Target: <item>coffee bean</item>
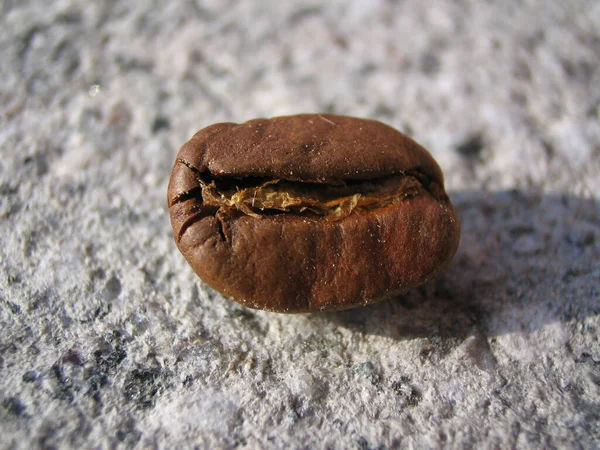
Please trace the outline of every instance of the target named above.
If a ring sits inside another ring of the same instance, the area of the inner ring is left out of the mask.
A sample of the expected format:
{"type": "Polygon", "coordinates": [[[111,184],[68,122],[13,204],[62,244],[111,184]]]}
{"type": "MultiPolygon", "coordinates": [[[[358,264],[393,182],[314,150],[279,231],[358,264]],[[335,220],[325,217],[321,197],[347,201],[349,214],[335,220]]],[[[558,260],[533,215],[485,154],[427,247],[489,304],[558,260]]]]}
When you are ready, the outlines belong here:
{"type": "Polygon", "coordinates": [[[167,194],[174,237],[178,247],[197,274],[210,286],[247,307],[287,313],[346,309],[371,303],[403,293],[430,280],[455,254],[459,242],[460,226],[456,213],[445,192],[442,172],[429,153],[410,138],[380,122],[343,116],[302,115],[252,120],[242,124],[220,123],[201,129],[180,149],[172,172],[167,194]]]}

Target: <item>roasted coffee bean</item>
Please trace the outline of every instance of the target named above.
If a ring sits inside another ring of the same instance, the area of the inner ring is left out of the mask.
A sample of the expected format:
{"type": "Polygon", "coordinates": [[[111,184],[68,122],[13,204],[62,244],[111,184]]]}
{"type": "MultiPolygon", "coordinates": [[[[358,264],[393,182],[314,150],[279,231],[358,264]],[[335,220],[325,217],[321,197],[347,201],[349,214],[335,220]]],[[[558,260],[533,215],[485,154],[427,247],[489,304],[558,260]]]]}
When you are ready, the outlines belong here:
{"type": "Polygon", "coordinates": [[[168,188],[168,201],[174,237],[178,247],[197,274],[208,284],[225,295],[248,307],[287,313],[346,309],[371,303],[403,293],[430,280],[454,256],[459,242],[460,226],[456,213],[445,192],[442,172],[428,152],[405,135],[377,121],[332,115],[306,115],[256,119],[241,124],[219,123],[200,130],[179,150],[168,188]]]}

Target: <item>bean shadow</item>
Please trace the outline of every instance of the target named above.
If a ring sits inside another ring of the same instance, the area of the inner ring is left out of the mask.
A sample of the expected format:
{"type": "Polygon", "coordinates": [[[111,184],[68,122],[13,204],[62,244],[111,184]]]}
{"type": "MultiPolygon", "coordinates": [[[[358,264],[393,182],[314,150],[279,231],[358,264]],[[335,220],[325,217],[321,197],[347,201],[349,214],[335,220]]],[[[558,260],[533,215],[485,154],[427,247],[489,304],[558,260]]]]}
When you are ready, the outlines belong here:
{"type": "Polygon", "coordinates": [[[555,196],[514,190],[498,192],[462,192],[451,195],[462,222],[461,243],[455,259],[447,269],[429,284],[397,298],[362,308],[313,316],[314,321],[324,321],[362,333],[386,336],[398,340],[426,337],[442,343],[475,335],[491,337],[513,332],[530,332],[557,321],[581,320],[600,313],[600,202],[568,196],[555,196]]]}

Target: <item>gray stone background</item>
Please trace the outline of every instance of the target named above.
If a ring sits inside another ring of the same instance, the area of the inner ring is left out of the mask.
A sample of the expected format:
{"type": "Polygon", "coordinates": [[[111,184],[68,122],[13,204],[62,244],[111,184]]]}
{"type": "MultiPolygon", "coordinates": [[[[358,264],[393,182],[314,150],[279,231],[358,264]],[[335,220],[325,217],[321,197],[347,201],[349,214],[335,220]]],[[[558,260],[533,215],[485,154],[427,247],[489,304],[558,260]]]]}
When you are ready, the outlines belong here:
{"type": "Polygon", "coordinates": [[[324,448],[337,449],[448,448],[597,448],[600,444],[600,2],[591,0],[286,1],[0,0],[0,448],[324,448]],[[282,315],[245,309],[211,290],[196,278],[172,240],[165,199],[167,181],[177,150],[197,129],[219,121],[236,121],[301,112],[331,112],[378,119],[406,132],[430,149],[446,173],[447,187],[464,223],[460,249],[451,267],[430,285],[385,303],[341,313],[282,315]]]}

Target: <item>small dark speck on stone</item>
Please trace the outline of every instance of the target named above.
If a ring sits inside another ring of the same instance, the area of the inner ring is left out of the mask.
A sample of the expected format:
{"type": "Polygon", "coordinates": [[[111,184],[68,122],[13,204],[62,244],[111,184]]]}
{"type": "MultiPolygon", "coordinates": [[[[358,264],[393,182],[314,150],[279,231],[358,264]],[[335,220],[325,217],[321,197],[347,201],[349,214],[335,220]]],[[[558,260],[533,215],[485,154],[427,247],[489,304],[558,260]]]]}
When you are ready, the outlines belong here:
{"type": "Polygon", "coordinates": [[[544,152],[549,159],[553,158],[556,152],[554,147],[550,142],[546,140],[542,140],[541,142],[544,152]]]}
{"type": "Polygon", "coordinates": [[[299,9],[292,13],[288,19],[289,24],[294,24],[312,16],[319,15],[321,11],[321,8],[317,6],[306,6],[299,9]]]}
{"type": "Polygon", "coordinates": [[[421,401],[422,396],[418,389],[412,385],[410,377],[405,376],[401,376],[400,378],[392,383],[391,387],[395,394],[399,396],[404,397],[408,406],[416,406],[421,401]]]}
{"type": "Polygon", "coordinates": [[[593,76],[595,69],[594,64],[584,60],[576,61],[572,61],[568,59],[563,59],[562,62],[563,69],[567,76],[577,79],[583,82],[588,82],[593,76]]]}
{"type": "Polygon", "coordinates": [[[8,275],[7,280],[8,284],[10,285],[19,284],[21,281],[21,277],[18,275],[8,275]]]}
{"type": "Polygon", "coordinates": [[[11,312],[15,315],[19,315],[21,312],[21,307],[18,305],[10,301],[6,301],[6,303],[11,312]]]}
{"type": "Polygon", "coordinates": [[[166,130],[170,129],[171,125],[169,120],[167,118],[158,116],[153,122],[152,127],[152,133],[156,133],[162,130],[166,130]]]}
{"type": "Polygon", "coordinates": [[[11,415],[16,417],[20,417],[24,415],[26,408],[20,400],[16,397],[11,397],[3,400],[3,408],[11,415]]]}
{"type": "Polygon", "coordinates": [[[128,419],[121,425],[116,433],[116,437],[119,442],[124,443],[127,448],[133,448],[140,439],[142,434],[139,430],[136,429],[135,423],[132,419],[128,419]]]}
{"type": "Polygon", "coordinates": [[[360,450],[384,450],[388,447],[382,444],[378,446],[371,446],[368,441],[365,437],[361,436],[357,441],[357,448],[360,450]]]}
{"type": "Polygon", "coordinates": [[[75,349],[70,349],[63,355],[62,360],[62,362],[79,366],[83,365],[84,361],[83,358],[79,352],[75,349]]]}
{"type": "Polygon", "coordinates": [[[127,355],[121,334],[115,330],[109,337],[104,339],[101,343],[101,347],[93,353],[94,357],[94,366],[88,369],[86,375],[86,380],[88,384],[87,394],[97,402],[101,402],[101,392],[103,388],[109,384],[109,376],[116,368],[127,356],[127,355]]]}
{"type": "Polygon", "coordinates": [[[331,114],[339,114],[340,112],[338,108],[334,102],[329,102],[331,103],[326,104],[324,108],[323,107],[324,113],[331,114]]]}
{"type": "Polygon", "coordinates": [[[140,369],[135,369],[129,373],[125,381],[124,388],[125,397],[130,401],[134,402],[141,409],[147,409],[153,407],[157,396],[163,391],[164,387],[163,377],[160,370],[156,368],[142,368],[140,369]]]}
{"type": "MultiPolygon", "coordinates": [[[[106,279],[106,272],[101,268],[97,268],[99,269],[94,269],[91,273],[91,278],[93,279],[97,279],[102,280],[106,279]]],[[[93,254],[93,250],[89,253],[93,254]]]]}
{"type": "Polygon", "coordinates": [[[0,185],[0,194],[1,196],[5,196],[7,197],[13,195],[17,192],[17,187],[11,185],[7,183],[3,183],[1,184],[0,185]]]}
{"type": "Polygon", "coordinates": [[[65,374],[63,366],[59,364],[54,364],[52,368],[53,373],[58,385],[58,388],[56,394],[56,398],[70,402],[74,400],[73,385],[69,377],[65,374]]]}
{"type": "Polygon", "coordinates": [[[394,116],[395,115],[395,111],[389,106],[383,103],[379,103],[376,108],[374,112],[374,116],[377,117],[381,117],[390,118],[394,116]]]}
{"type": "Polygon", "coordinates": [[[369,445],[367,440],[363,437],[360,437],[357,442],[358,448],[361,450],[365,450],[369,449],[369,445]]]}
{"type": "Polygon", "coordinates": [[[121,292],[122,288],[121,283],[119,278],[113,275],[110,279],[108,279],[105,285],[104,296],[106,300],[113,300],[117,298],[121,292]]]}
{"type": "Polygon", "coordinates": [[[128,356],[124,346],[119,332],[115,331],[109,338],[102,341],[102,347],[94,352],[95,362],[102,373],[108,373],[114,369],[128,356]]]}
{"type": "Polygon", "coordinates": [[[29,383],[34,382],[38,379],[38,373],[35,371],[34,370],[30,370],[30,371],[25,372],[22,377],[22,381],[25,382],[29,383]]]}
{"type": "Polygon", "coordinates": [[[377,72],[378,67],[377,66],[377,65],[371,62],[366,62],[360,69],[361,74],[366,76],[367,75],[377,72]]]}
{"type": "Polygon", "coordinates": [[[148,72],[152,71],[153,67],[153,63],[150,61],[146,61],[142,60],[126,55],[117,55],[114,59],[115,62],[120,69],[124,71],[135,71],[148,72]]]}
{"type": "Polygon", "coordinates": [[[566,242],[572,245],[583,248],[594,244],[596,239],[593,231],[589,230],[581,231],[583,230],[575,230],[569,232],[565,237],[566,242]]]}
{"type": "Polygon", "coordinates": [[[417,406],[421,400],[422,396],[420,392],[415,388],[413,387],[410,394],[407,399],[407,405],[410,406],[417,406]]]}
{"type": "Polygon", "coordinates": [[[526,81],[530,81],[532,77],[532,73],[527,61],[523,60],[518,60],[515,65],[513,72],[514,76],[518,79],[524,80],[526,81]]]}
{"type": "Polygon", "coordinates": [[[46,155],[41,153],[35,153],[37,154],[26,156],[23,160],[24,167],[25,165],[30,173],[34,174],[38,177],[45,175],[49,170],[49,164],[46,158],[46,155]]]}
{"type": "Polygon", "coordinates": [[[82,20],[82,16],[80,12],[78,11],[67,11],[69,12],[62,13],[58,15],[55,19],[56,23],[75,24],[79,24],[82,20]]]}
{"type": "Polygon", "coordinates": [[[484,147],[484,141],[483,137],[481,133],[477,133],[470,136],[461,143],[456,147],[456,151],[464,158],[473,160],[481,158],[481,153],[484,147]]]}
{"type": "Polygon", "coordinates": [[[440,63],[438,57],[432,53],[426,53],[423,57],[421,61],[421,68],[424,73],[428,75],[432,75],[439,71],[440,63]]]}
{"type": "Polygon", "coordinates": [[[247,439],[242,436],[236,436],[233,443],[234,444],[234,448],[242,447],[247,445],[247,439]]]}

